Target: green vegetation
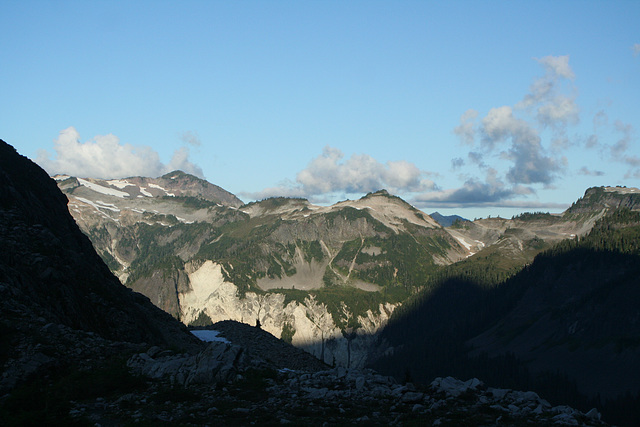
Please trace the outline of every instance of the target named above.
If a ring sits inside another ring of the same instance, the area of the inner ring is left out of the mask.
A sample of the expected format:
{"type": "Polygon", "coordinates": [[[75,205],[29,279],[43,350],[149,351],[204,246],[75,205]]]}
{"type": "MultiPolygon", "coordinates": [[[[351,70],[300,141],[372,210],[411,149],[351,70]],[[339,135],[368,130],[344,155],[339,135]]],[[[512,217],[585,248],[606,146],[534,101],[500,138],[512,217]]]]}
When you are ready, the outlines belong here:
{"type": "Polygon", "coordinates": [[[175,247],[182,247],[189,246],[193,242],[215,235],[215,230],[210,224],[204,223],[185,224],[179,223],[170,228],[157,224],[150,225],[145,223],[139,223],[134,226],[132,236],[120,238],[117,246],[124,251],[134,249],[138,255],[131,264],[129,269],[132,273],[128,277],[127,283],[131,284],[143,277],[148,277],[155,271],[162,271],[164,275],[170,275],[182,268],[184,261],[175,254],[175,247]]]}
{"type": "Polygon", "coordinates": [[[191,327],[204,327],[211,326],[213,323],[211,319],[208,315],[203,312],[199,312],[198,318],[191,322],[188,326],[191,327]]]}
{"type": "Polygon", "coordinates": [[[290,203],[298,203],[302,202],[306,204],[307,200],[303,198],[277,197],[270,197],[272,198],[267,198],[260,201],[252,202],[244,205],[242,208],[247,208],[252,206],[259,205],[267,210],[274,210],[280,207],[290,203]]]}
{"type": "Polygon", "coordinates": [[[450,228],[457,229],[468,229],[470,228],[469,221],[458,218],[456,219],[455,219],[450,227],[450,228]]]}
{"type": "Polygon", "coordinates": [[[562,241],[544,255],[551,256],[566,252],[573,249],[582,248],[592,249],[597,251],[612,252],[640,255],[640,212],[636,211],[632,211],[626,208],[621,208],[614,211],[597,221],[589,234],[585,237],[562,241]]]}
{"type": "Polygon", "coordinates": [[[538,221],[542,220],[553,221],[562,221],[561,217],[552,215],[547,212],[537,212],[529,213],[531,212],[526,212],[512,217],[513,220],[528,221],[538,221]]]}
{"type": "Polygon", "coordinates": [[[98,251],[99,254],[102,259],[112,272],[113,271],[118,271],[121,267],[119,263],[117,261],[111,254],[106,251],[98,251]]]}
{"type": "Polygon", "coordinates": [[[146,221],[158,223],[165,225],[173,226],[179,223],[179,220],[173,215],[158,214],[147,211],[143,213],[143,219],[146,221]]]}
{"type": "Polygon", "coordinates": [[[206,209],[213,209],[218,208],[219,201],[215,201],[204,199],[200,197],[188,196],[163,196],[162,199],[168,201],[176,201],[180,203],[184,206],[191,209],[195,210],[206,209]]]}
{"type": "Polygon", "coordinates": [[[296,244],[302,250],[304,257],[305,261],[309,263],[314,259],[318,262],[322,262],[325,258],[325,254],[318,240],[306,241],[301,240],[297,239],[296,244]]]}
{"type": "Polygon", "coordinates": [[[280,338],[284,341],[288,343],[292,343],[292,339],[295,333],[295,329],[289,322],[285,322],[282,329],[281,336],[280,338]]]}

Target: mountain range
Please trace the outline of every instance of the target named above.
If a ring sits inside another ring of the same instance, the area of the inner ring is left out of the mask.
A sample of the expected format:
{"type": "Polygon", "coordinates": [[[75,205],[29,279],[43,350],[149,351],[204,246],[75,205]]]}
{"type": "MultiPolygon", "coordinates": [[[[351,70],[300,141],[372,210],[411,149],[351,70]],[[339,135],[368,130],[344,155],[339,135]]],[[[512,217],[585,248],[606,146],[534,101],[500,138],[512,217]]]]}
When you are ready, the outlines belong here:
{"type": "Polygon", "coordinates": [[[455,222],[445,228],[427,214],[383,190],[329,206],[316,206],[304,199],[274,198],[245,204],[227,191],[194,176],[176,171],[157,178],[134,177],[112,181],[64,176],[53,177],[69,200],[69,211],[106,263],[125,285],[149,297],[153,303],[187,325],[205,325],[228,319],[251,323],[259,322],[265,330],[315,354],[328,363],[364,366],[374,334],[386,323],[393,311],[411,296],[425,290],[444,267],[454,265],[462,268],[469,263],[480,264],[494,277],[506,278],[532,261],[535,255],[563,240],[585,235],[611,206],[635,204],[631,190],[611,187],[588,189],[584,197],[562,215],[531,213],[510,219],[494,218],[455,222]],[[599,200],[589,202],[597,191],[599,200]]]}
{"type": "MultiPolygon", "coordinates": [[[[514,423],[604,425],[596,408],[583,412],[564,406],[554,406],[535,393],[489,387],[476,378],[466,381],[440,377],[428,384],[403,383],[368,370],[333,368],[258,328],[229,321],[217,323],[211,328],[190,333],[182,324],[153,305],[147,298],[123,286],[112,274],[67,212],[67,200],[40,168],[0,140],[0,338],[0,417],[3,425],[129,425],[134,422],[151,425],[260,424],[267,425],[291,423],[308,425],[361,423],[377,425],[404,424],[446,424],[451,423],[494,424],[499,421],[514,423]]],[[[315,294],[308,294],[307,305],[318,305],[315,294]]],[[[97,205],[119,209],[102,200],[97,205]]],[[[161,221],[173,221],[167,214],[161,221]]]]}

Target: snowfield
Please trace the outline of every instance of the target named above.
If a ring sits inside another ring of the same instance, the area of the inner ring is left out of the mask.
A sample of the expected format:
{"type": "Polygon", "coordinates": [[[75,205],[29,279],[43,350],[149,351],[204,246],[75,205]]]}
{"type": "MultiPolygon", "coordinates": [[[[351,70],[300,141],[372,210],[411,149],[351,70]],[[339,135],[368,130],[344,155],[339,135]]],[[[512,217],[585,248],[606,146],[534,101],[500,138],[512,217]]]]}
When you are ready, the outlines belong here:
{"type": "Polygon", "coordinates": [[[122,198],[131,196],[128,193],[110,188],[99,185],[86,180],[81,178],[77,178],[78,182],[82,185],[96,192],[103,194],[122,198]]]}
{"type": "Polygon", "coordinates": [[[226,343],[230,344],[231,342],[225,338],[218,336],[220,332],[216,330],[191,330],[191,333],[202,341],[209,342],[219,342],[226,343]]]}

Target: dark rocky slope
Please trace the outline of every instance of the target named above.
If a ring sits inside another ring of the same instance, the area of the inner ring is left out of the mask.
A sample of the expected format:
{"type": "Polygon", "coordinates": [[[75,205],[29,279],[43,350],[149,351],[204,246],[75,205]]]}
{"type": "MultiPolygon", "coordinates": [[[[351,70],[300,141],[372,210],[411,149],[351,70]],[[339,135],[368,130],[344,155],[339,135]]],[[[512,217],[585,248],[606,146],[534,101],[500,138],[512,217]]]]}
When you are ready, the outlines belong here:
{"type": "Polygon", "coordinates": [[[197,350],[201,344],[181,324],[149,302],[147,298],[124,287],[112,274],[96,253],[87,237],[81,232],[68,212],[66,206],[67,199],[58,189],[56,183],[40,168],[3,141],[0,141],[0,325],[2,337],[1,361],[5,366],[5,373],[0,384],[11,385],[20,380],[22,374],[37,372],[39,358],[46,367],[69,358],[68,349],[50,342],[61,324],[69,331],[89,332],[102,339],[119,342],[146,343],[192,350],[197,350]],[[24,372],[25,357],[32,367],[24,372]],[[36,349],[46,345],[47,353],[36,349]]]}

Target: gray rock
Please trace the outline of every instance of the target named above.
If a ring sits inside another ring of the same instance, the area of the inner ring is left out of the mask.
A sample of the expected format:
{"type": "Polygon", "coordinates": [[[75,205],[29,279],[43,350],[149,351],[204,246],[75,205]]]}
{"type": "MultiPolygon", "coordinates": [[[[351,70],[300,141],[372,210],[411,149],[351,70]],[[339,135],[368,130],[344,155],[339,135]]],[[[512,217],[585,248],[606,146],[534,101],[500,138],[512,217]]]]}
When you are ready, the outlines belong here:
{"type": "Polygon", "coordinates": [[[420,404],[414,404],[412,408],[412,412],[422,412],[426,409],[424,405],[420,404]]]}
{"type": "Polygon", "coordinates": [[[401,401],[404,403],[415,403],[423,401],[424,397],[424,394],[419,392],[407,392],[402,396],[401,401]]]}
{"type": "Polygon", "coordinates": [[[590,409],[585,415],[588,418],[594,420],[599,420],[601,419],[601,415],[597,409],[595,408],[590,409]]]}

